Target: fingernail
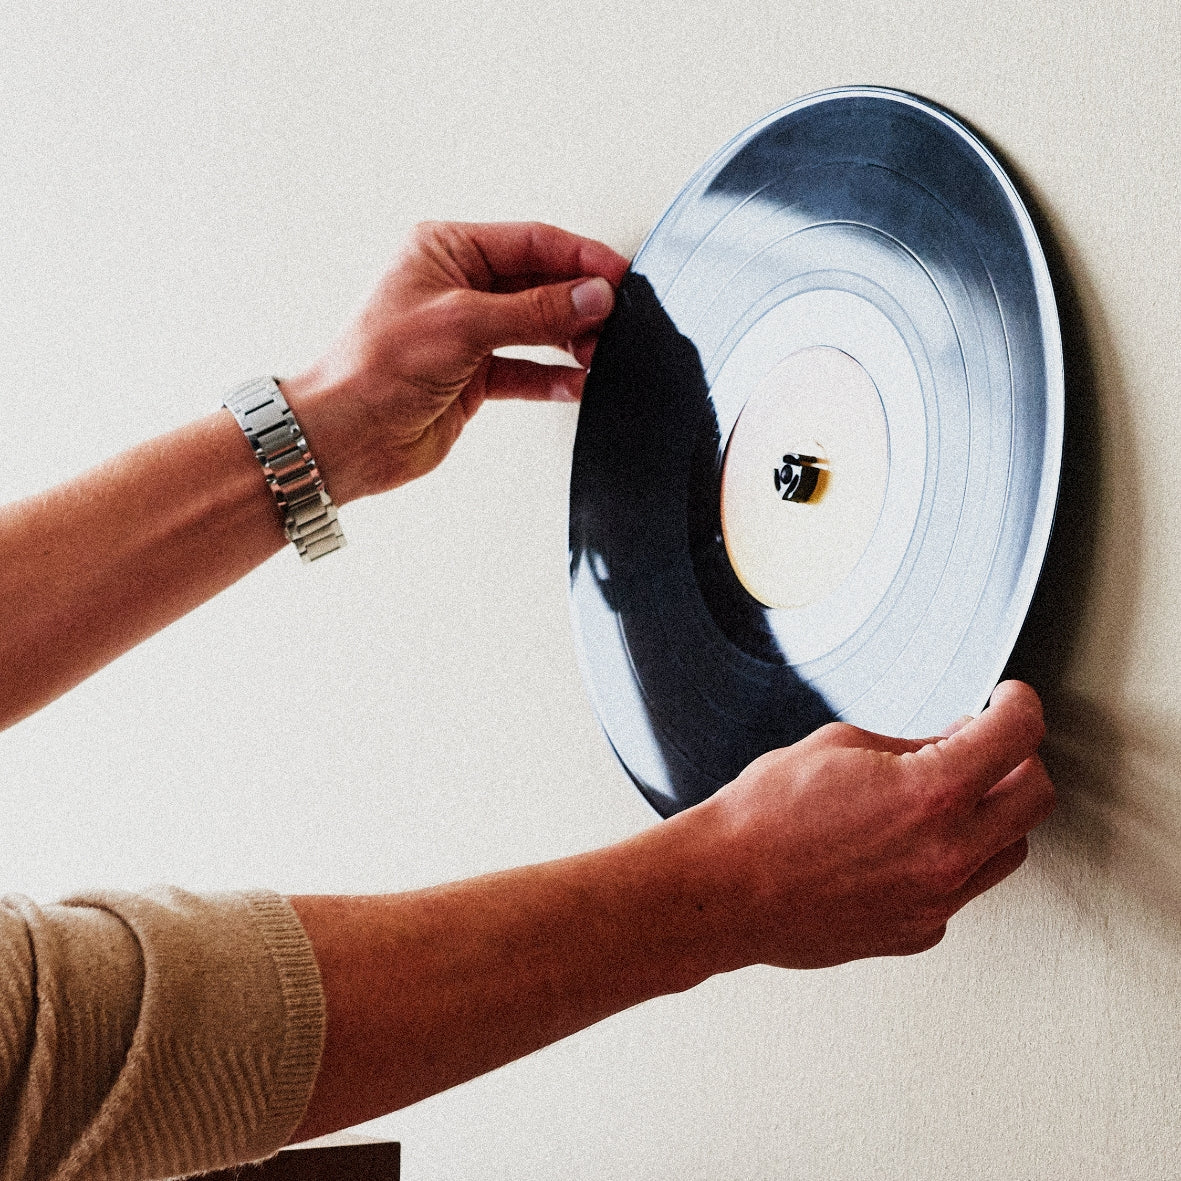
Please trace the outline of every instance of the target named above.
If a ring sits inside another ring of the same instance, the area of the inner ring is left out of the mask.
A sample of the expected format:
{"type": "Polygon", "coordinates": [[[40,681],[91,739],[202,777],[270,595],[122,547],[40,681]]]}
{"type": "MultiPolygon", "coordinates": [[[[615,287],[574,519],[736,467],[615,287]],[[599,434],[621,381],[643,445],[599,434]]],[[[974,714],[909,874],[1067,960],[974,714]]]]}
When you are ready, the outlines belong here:
{"type": "Polygon", "coordinates": [[[579,284],[571,291],[571,300],[576,313],[582,320],[600,320],[606,317],[611,310],[614,302],[614,292],[609,282],[605,278],[597,277],[579,284]]]}

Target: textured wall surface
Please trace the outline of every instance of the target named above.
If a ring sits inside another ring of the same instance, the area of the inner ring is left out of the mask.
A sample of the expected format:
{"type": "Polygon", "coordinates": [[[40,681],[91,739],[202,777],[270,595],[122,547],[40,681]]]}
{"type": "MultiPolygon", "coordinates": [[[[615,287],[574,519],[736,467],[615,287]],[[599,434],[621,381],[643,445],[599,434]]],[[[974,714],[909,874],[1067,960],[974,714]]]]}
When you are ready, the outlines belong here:
{"type": "MultiPolygon", "coordinates": [[[[222,388],[255,372],[290,372],[313,355],[375,279],[404,231],[421,217],[544,218],[632,250],[696,165],[741,126],[798,94],[859,81],[908,88],[945,104],[989,136],[1032,194],[1052,232],[1064,291],[1075,420],[1065,558],[1053,569],[1034,660],[1046,680],[1061,806],[1022,872],[965,912],[931,954],[810,974],[750,970],[622,1015],[570,1041],[379,1123],[405,1142],[406,1175],[417,1179],[542,1178],[1156,1179],[1175,1176],[1181,1148],[1181,711],[1175,699],[1181,574],[1178,172],[1181,11],[1172,0],[939,0],[561,5],[532,0],[504,7],[464,0],[165,5],[6,0],[0,15],[0,496],[26,494],[216,405],[222,388]]],[[[498,405],[484,410],[440,471],[397,494],[348,508],[346,552],[308,570],[288,553],[0,739],[0,790],[19,807],[2,840],[5,886],[46,899],[85,884],[268,885],[290,891],[392,890],[588,848],[653,822],[600,738],[575,669],[565,598],[565,502],[574,410],[498,405]],[[304,743],[285,725],[273,687],[314,668],[324,730],[304,743]],[[279,616],[290,643],[258,659],[249,638],[279,616]]]]}

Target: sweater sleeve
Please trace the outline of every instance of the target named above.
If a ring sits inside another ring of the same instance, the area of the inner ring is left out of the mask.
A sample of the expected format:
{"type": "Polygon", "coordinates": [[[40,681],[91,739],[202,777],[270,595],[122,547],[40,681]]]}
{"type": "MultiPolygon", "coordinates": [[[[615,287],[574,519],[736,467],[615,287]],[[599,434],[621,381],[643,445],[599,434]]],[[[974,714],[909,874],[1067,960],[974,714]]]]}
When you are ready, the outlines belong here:
{"type": "Polygon", "coordinates": [[[296,915],[284,898],[264,892],[196,896],[173,888],[137,894],[98,892],[44,907],[17,896],[0,900],[0,1180],[5,1181],[127,1181],[175,1177],[266,1157],[286,1144],[302,1117],[318,1068],[324,1033],[324,1001],[314,954],[296,915]]]}

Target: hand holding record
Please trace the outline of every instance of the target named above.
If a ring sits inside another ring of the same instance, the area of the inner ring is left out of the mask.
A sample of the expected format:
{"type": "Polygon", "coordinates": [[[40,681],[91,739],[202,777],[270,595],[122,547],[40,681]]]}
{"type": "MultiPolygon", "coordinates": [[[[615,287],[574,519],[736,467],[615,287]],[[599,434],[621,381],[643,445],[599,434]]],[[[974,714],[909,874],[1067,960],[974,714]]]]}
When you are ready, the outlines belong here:
{"type": "Polygon", "coordinates": [[[628,262],[604,244],[544,224],[426,222],[418,226],[354,323],[311,370],[282,382],[283,391],[300,421],[337,503],[398,486],[436,467],[486,397],[573,401],[579,398],[586,372],[576,366],[546,365],[492,355],[495,349],[511,345],[548,345],[570,350],[582,366],[589,363],[598,331],[613,306],[613,291],[628,262]]]}
{"type": "Polygon", "coordinates": [[[996,689],[989,708],[948,737],[919,740],[886,738],[843,723],[829,724],[793,746],[762,756],[717,795],[679,818],[723,834],[724,849],[713,861],[729,875],[731,884],[716,896],[736,900],[724,926],[733,966],[759,962],[794,968],[824,967],[861,957],[917,953],[936,945],[955,911],[1017,869],[1027,855],[1026,834],[1054,810],[1053,787],[1036,753],[1045,729],[1037,694],[1020,682],[1004,682],[996,689]]]}

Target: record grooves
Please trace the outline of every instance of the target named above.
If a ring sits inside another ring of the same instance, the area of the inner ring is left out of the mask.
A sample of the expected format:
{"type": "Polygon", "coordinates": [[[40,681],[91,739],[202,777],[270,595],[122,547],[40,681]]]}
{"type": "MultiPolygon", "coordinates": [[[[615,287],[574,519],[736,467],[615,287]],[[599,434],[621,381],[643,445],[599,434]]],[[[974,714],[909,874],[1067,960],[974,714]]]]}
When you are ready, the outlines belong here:
{"type": "Polygon", "coordinates": [[[1060,461],[1063,408],[1061,345],[1048,273],[1028,216],[1000,166],[974,136],[939,108],[899,92],[850,87],[801,99],[743,132],[709,161],[672,204],[634,259],[597,349],[580,413],[571,481],[570,570],[575,633],[590,695],[612,746],[639,789],[663,816],[704,799],[768,749],[789,744],[836,717],[889,734],[924,735],[982,706],[1002,669],[1027,610],[1049,536],[1060,461]]]}

